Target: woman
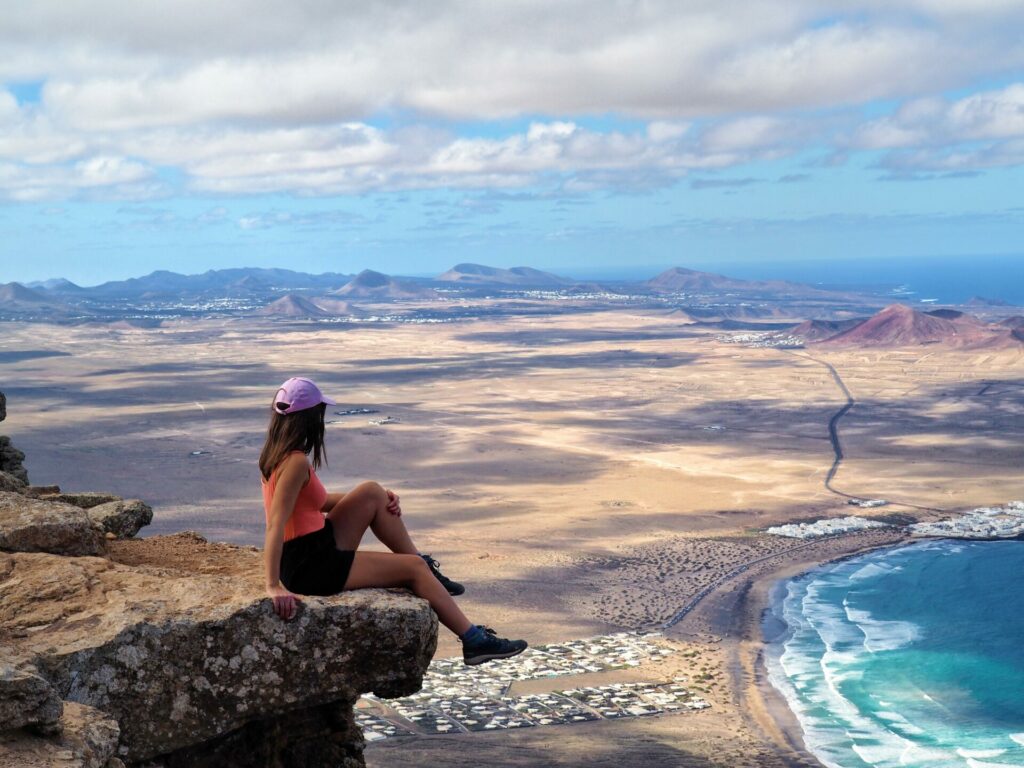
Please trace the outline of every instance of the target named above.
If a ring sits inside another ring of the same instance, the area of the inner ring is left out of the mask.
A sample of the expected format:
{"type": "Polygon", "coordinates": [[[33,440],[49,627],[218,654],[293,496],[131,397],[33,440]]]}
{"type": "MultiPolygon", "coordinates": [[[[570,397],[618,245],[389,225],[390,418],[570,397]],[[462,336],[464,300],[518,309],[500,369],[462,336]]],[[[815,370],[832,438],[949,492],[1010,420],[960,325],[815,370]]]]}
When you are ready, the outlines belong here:
{"type": "Polygon", "coordinates": [[[275,393],[267,437],[259,459],[267,526],[264,553],[267,591],[276,613],[285,620],[296,616],[298,595],[329,595],[366,587],[406,587],[429,602],[442,624],[455,633],[462,643],[464,662],[470,665],[516,656],[528,647],[526,641],[498,638],[493,630],[470,623],[451,596],[465,589],[442,574],[431,556],[419,554],[402,521],[399,496],[373,482],[366,482],[347,493],[328,493],[315,473],[326,456],[324,442],[326,405],[334,405],[311,380],[291,377],[275,393]],[[392,551],[388,553],[356,551],[367,527],[392,551]],[[306,459],[312,452],[312,467],[306,459]]]}

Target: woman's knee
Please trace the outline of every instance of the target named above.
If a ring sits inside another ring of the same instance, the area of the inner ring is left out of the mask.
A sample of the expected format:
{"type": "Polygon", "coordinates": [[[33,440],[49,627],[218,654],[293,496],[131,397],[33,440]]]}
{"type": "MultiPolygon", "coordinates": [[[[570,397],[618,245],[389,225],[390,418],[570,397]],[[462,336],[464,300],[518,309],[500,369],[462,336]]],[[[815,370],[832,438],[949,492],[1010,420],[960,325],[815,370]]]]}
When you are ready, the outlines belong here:
{"type": "Polygon", "coordinates": [[[361,498],[365,498],[377,503],[387,503],[387,493],[383,486],[375,481],[366,481],[356,486],[351,493],[356,494],[361,498]]]}
{"type": "Polygon", "coordinates": [[[396,554],[395,557],[400,558],[401,568],[411,582],[414,582],[428,577],[432,577],[430,570],[423,558],[418,555],[408,554],[396,554]]]}

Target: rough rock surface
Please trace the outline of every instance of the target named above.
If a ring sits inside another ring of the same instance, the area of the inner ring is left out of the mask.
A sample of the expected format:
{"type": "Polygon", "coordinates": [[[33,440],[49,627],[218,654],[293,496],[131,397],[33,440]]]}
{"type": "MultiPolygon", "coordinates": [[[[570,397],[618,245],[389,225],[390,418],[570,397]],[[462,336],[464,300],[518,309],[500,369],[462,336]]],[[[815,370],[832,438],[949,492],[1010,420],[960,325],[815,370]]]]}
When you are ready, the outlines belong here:
{"type": "Polygon", "coordinates": [[[83,509],[90,509],[96,506],[112,502],[122,501],[122,498],[113,494],[98,492],[85,492],[71,493],[67,492],[45,493],[37,493],[39,497],[51,501],[57,501],[74,505],[83,509]]]}
{"type": "Polygon", "coordinates": [[[25,457],[23,452],[14,447],[9,437],[4,435],[0,435],[0,471],[4,472],[11,475],[25,483],[29,482],[28,475],[22,463],[25,457]]]}
{"type": "Polygon", "coordinates": [[[153,511],[147,504],[137,499],[111,501],[86,508],[87,515],[103,532],[113,534],[118,538],[127,538],[134,537],[140,529],[150,524],[153,517],[153,511]]]}
{"type": "Polygon", "coordinates": [[[123,764],[115,755],[118,743],[119,733],[118,723],[98,709],[75,703],[67,703],[60,719],[60,736],[53,738],[37,736],[21,731],[0,732],[0,766],[18,768],[123,768],[123,764]]]}
{"type": "Polygon", "coordinates": [[[187,748],[152,761],[146,768],[265,768],[267,755],[274,755],[274,768],[311,768],[315,766],[329,766],[333,768],[356,768],[363,765],[362,752],[365,742],[361,731],[354,721],[352,704],[346,702],[327,704],[289,712],[275,718],[253,721],[231,733],[195,748],[187,748]]]}
{"type": "Polygon", "coordinates": [[[23,493],[27,487],[24,481],[4,471],[0,471],[0,491],[5,491],[23,493]]]}
{"type": "Polygon", "coordinates": [[[70,555],[95,555],[104,552],[104,539],[102,534],[94,525],[85,510],[68,504],[37,499],[18,493],[0,491],[0,550],[24,552],[45,552],[70,555]]]}
{"type": "Polygon", "coordinates": [[[45,731],[51,731],[60,719],[63,709],[62,702],[53,687],[30,667],[19,667],[0,661],[0,732],[30,726],[45,731]]]}
{"type": "Polygon", "coordinates": [[[277,619],[262,591],[260,553],[254,549],[209,544],[189,535],[112,542],[111,559],[30,553],[0,554],[0,657],[33,663],[65,700],[96,707],[114,718],[121,727],[119,756],[129,764],[158,757],[168,766],[217,764],[215,756],[243,744],[254,765],[358,765],[361,760],[361,739],[354,736],[350,710],[360,694],[371,691],[382,696],[405,695],[418,689],[436,644],[436,618],[426,603],[401,591],[361,590],[329,598],[307,598],[292,623],[277,619]],[[309,737],[324,718],[338,726],[338,739],[309,737]],[[283,716],[314,724],[308,730],[291,730],[283,716]]]}

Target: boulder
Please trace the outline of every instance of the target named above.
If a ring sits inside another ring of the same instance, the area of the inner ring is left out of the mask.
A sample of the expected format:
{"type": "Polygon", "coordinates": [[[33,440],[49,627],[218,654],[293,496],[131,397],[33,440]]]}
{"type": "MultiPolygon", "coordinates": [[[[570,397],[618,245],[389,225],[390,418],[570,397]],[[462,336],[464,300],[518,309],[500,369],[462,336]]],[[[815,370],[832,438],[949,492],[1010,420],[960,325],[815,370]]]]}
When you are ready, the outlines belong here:
{"type": "Polygon", "coordinates": [[[129,764],[156,759],[158,765],[224,765],[216,760],[244,743],[251,765],[361,765],[362,740],[351,721],[351,709],[363,692],[391,698],[417,691],[436,645],[437,620],[427,603],[402,591],[359,590],[328,598],[305,598],[294,621],[279,620],[262,590],[260,551],[171,537],[113,541],[111,559],[28,553],[0,554],[0,657],[32,663],[65,700],[100,709],[120,725],[119,757],[129,764]],[[337,739],[321,732],[318,740],[309,735],[324,722],[336,723],[337,739]],[[292,720],[311,724],[308,728],[290,727],[292,720]]]}
{"type": "Polygon", "coordinates": [[[29,481],[27,472],[22,465],[26,454],[14,447],[9,437],[4,435],[0,435],[0,471],[4,472],[13,476],[27,484],[29,481]]]}
{"type": "Polygon", "coordinates": [[[137,499],[110,501],[87,508],[87,516],[105,533],[112,534],[117,538],[127,538],[134,537],[142,527],[149,525],[153,517],[152,509],[142,501],[137,499]]]}
{"type": "Polygon", "coordinates": [[[70,703],[65,706],[59,722],[60,736],[47,738],[22,730],[0,733],[0,765],[21,768],[124,768],[123,763],[115,755],[118,743],[119,729],[116,721],[97,709],[82,704],[70,703]]]}
{"type": "Polygon", "coordinates": [[[39,499],[8,491],[0,491],[0,550],[20,552],[44,552],[69,555],[97,555],[103,552],[105,543],[102,533],[95,527],[85,510],[72,505],[39,499]]]}
{"type": "Polygon", "coordinates": [[[4,491],[20,493],[24,493],[27,487],[24,481],[4,471],[0,471],[0,491],[4,491]]]}
{"type": "Polygon", "coordinates": [[[74,505],[83,509],[89,509],[102,504],[113,502],[122,501],[121,497],[113,494],[98,492],[83,492],[73,493],[57,491],[52,493],[46,492],[40,493],[37,487],[35,494],[50,501],[57,501],[74,505]]]}
{"type": "Polygon", "coordinates": [[[12,730],[29,726],[43,732],[52,732],[60,719],[63,710],[62,701],[50,684],[36,673],[33,667],[19,667],[0,660],[0,732],[12,730]]]}

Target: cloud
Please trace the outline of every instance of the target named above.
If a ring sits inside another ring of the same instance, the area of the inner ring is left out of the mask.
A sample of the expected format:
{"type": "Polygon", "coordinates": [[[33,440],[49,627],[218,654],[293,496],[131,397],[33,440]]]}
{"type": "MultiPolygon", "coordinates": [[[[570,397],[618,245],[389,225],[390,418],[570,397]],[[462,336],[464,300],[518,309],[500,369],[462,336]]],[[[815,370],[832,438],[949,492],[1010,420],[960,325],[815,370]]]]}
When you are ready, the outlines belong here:
{"type": "Polygon", "coordinates": [[[92,2],[87,5],[41,0],[7,8],[0,30],[0,83],[42,82],[39,102],[21,103],[0,87],[0,198],[35,199],[112,195],[133,199],[162,194],[161,170],[175,170],[185,193],[207,195],[285,193],[323,195],[410,189],[514,190],[535,186],[577,195],[595,190],[636,191],[673,183],[694,171],[724,169],[812,150],[834,159],[865,150],[886,152],[883,167],[959,172],[1020,162],[1024,84],[948,100],[933,95],[1024,68],[1024,6],[1010,0],[767,0],[756,4],[737,0],[651,0],[642,4],[600,0],[477,2],[458,0],[351,4],[304,0],[283,4],[267,0],[92,2]],[[865,121],[858,109],[878,98],[902,103],[892,115],[865,121]],[[475,131],[466,127],[502,118],[534,120],[523,129],[475,131]]]}
{"type": "Polygon", "coordinates": [[[144,164],[121,157],[97,156],[65,166],[36,166],[0,161],[0,197],[18,201],[33,201],[77,197],[92,199],[130,200],[144,199],[158,195],[162,190],[151,169],[144,164]]]}
{"type": "Polygon", "coordinates": [[[767,0],[757,3],[734,0],[652,0],[641,5],[610,0],[523,1],[500,3],[442,0],[430,3],[218,2],[215,7],[196,1],[122,3],[106,0],[85,4],[40,0],[7,9],[0,35],[0,81],[46,80],[42,96],[49,110],[70,125],[89,130],[123,130],[163,126],[250,122],[287,125],[364,120],[381,110],[396,109],[463,119],[540,115],[622,114],[651,119],[703,117],[794,108],[818,108],[954,88],[977,76],[1007,72],[1024,63],[1024,48],[1013,30],[1024,18],[1020,3],[767,0]]]}
{"type": "Polygon", "coordinates": [[[1024,156],[1024,83],[1015,83],[1000,89],[978,92],[953,101],[935,98],[916,99],[904,104],[892,115],[869,122],[858,130],[850,143],[853,148],[891,150],[881,161],[882,167],[896,171],[945,170],[960,171],[1022,164],[1024,156]]]}
{"type": "Polygon", "coordinates": [[[746,177],[748,178],[730,179],[695,179],[690,182],[690,187],[695,190],[714,189],[734,189],[749,186],[761,182],[761,179],[746,177]]]}

